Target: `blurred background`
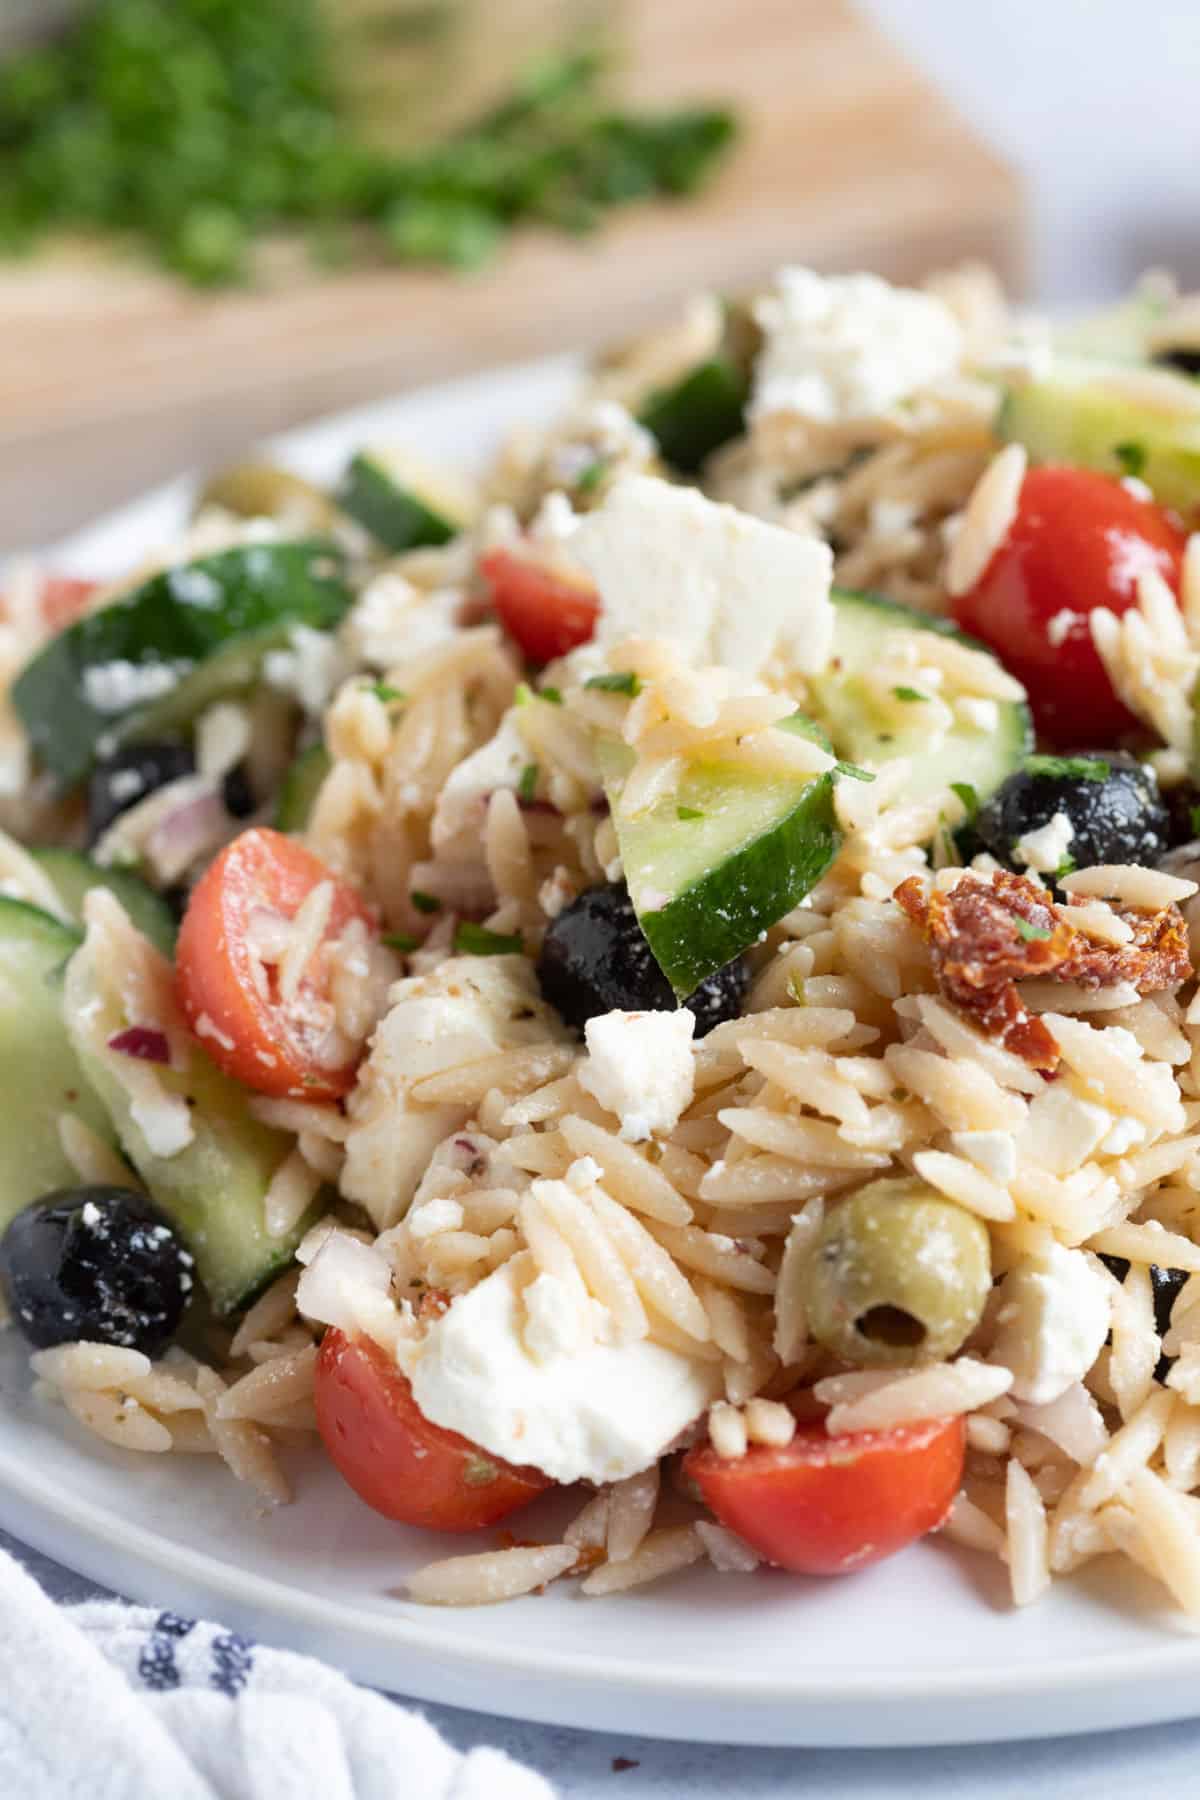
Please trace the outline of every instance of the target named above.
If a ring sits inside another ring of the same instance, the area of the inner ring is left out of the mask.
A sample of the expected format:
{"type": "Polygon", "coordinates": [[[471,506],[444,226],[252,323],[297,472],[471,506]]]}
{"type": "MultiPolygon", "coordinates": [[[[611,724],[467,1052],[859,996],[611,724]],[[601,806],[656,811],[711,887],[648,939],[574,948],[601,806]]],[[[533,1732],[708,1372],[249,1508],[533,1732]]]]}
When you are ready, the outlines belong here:
{"type": "Polygon", "coordinates": [[[1051,306],[1118,293],[1147,265],[1165,264],[1200,284],[1200,226],[1196,205],[1200,24],[1194,0],[1004,0],[1003,6],[936,0],[270,0],[0,0],[0,551],[43,541],[180,470],[214,462],[263,435],[340,407],[497,362],[601,343],[661,316],[689,289],[746,287],[786,259],[826,268],[871,267],[900,280],[964,257],[986,257],[1017,294],[1051,306]]]}

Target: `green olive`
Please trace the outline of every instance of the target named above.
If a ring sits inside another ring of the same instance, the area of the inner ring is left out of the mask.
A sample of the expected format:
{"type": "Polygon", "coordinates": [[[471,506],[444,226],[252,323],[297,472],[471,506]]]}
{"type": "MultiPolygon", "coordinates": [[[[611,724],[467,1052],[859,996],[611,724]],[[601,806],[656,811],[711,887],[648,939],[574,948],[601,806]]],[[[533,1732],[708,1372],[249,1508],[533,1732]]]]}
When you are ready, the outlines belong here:
{"type": "Polygon", "coordinates": [[[208,506],[217,506],[240,517],[283,519],[305,531],[328,531],[337,523],[338,513],[330,498],[318,488],[293,472],[265,463],[247,462],[229,466],[210,477],[199,494],[196,505],[197,513],[208,506]]]}
{"type": "Polygon", "coordinates": [[[913,1176],[874,1180],[829,1213],[804,1275],[804,1298],[812,1337],[853,1365],[894,1366],[941,1359],[957,1351],[977,1325],[991,1286],[989,1234],[981,1221],[913,1176]]]}

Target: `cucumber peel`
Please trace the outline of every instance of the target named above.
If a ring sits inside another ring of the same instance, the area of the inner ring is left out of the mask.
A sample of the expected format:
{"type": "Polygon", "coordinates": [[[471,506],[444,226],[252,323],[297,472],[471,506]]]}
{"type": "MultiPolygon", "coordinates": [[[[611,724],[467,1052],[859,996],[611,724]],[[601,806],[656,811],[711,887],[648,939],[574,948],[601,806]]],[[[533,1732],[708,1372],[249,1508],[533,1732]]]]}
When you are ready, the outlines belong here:
{"type": "Polygon", "coordinates": [[[97,886],[105,888],[116,897],[134,925],[166,956],[173,958],[177,933],[176,921],[166,901],[134,872],[127,869],[102,867],[81,852],[58,846],[34,847],[30,853],[43,870],[56,892],[64,908],[77,923],[82,924],[84,899],[88,891],[97,886]]]}
{"type": "Polygon", "coordinates": [[[125,741],[167,736],[187,728],[204,708],[220,698],[253,686],[268,650],[285,644],[294,627],[331,630],[353,603],[341,550],[322,538],[241,545],[156,574],[110,604],[74,622],[27,664],[12,688],[12,701],[32,744],[45,766],[66,786],[83,779],[95,759],[125,741]]]}
{"type": "Polygon", "coordinates": [[[749,394],[749,379],[730,357],[719,354],[697,365],[678,381],[649,395],[639,413],[639,422],[655,437],[664,460],[682,473],[695,474],[710,454],[743,432],[745,407],[749,394]]]}
{"type": "Polygon", "coordinates": [[[470,510],[466,496],[449,493],[449,480],[419,468],[412,459],[393,452],[360,451],[352,458],[337,492],[337,502],[343,512],[363,526],[379,543],[397,555],[419,547],[443,545],[466,527],[470,510]]]}
{"type": "Polygon", "coordinates": [[[297,756],[287,770],[278,795],[274,824],[277,830],[298,835],[306,829],[317,795],[332,766],[332,760],[324,744],[318,743],[312,745],[297,756]]]}

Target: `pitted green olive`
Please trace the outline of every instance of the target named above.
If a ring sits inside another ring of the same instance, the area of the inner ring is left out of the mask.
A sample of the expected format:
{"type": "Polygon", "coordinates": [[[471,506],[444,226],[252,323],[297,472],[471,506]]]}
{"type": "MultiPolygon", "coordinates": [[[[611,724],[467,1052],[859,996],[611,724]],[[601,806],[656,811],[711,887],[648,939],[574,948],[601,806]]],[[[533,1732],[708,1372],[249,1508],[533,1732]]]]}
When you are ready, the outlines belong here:
{"type": "Polygon", "coordinates": [[[804,1276],[806,1308],[811,1335],[837,1355],[853,1365],[892,1366],[942,1359],[958,1350],[978,1323],[991,1286],[989,1237],[984,1223],[913,1176],[873,1181],[829,1213],[804,1276]]]}
{"type": "Polygon", "coordinates": [[[328,532],[338,521],[337,509],[327,495],[302,477],[288,470],[267,463],[248,462],[232,465],[215,473],[205,484],[197,499],[196,512],[213,505],[243,518],[268,518],[285,521],[303,531],[328,532]]]}

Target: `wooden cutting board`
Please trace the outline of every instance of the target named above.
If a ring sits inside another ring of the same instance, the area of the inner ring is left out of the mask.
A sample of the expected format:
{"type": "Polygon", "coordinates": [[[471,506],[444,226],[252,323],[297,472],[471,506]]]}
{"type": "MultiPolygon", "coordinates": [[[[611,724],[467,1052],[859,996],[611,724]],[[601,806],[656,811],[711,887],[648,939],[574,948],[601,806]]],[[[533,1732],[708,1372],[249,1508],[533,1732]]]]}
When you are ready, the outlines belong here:
{"type": "Polygon", "coordinates": [[[901,280],[961,257],[987,257],[1016,288],[1024,273],[1023,209],[1018,178],[890,44],[842,0],[646,0],[631,9],[631,97],[644,100],[729,99],[744,120],[741,144],[699,201],[640,207],[616,216],[599,237],[581,241],[525,232],[494,268],[474,278],[407,270],[373,270],[322,278],[285,251],[263,289],[202,297],[149,270],[66,250],[27,265],[0,265],[0,549],[43,541],[177,471],[213,463],[262,436],[315,415],[485,365],[578,345],[586,349],[661,316],[686,291],[708,285],[737,289],[790,259],[826,269],[869,267],[901,280]]]}

